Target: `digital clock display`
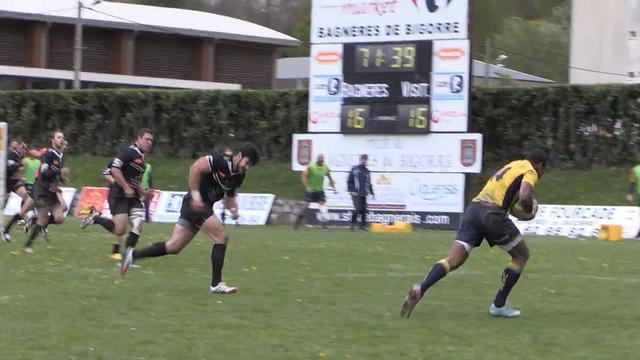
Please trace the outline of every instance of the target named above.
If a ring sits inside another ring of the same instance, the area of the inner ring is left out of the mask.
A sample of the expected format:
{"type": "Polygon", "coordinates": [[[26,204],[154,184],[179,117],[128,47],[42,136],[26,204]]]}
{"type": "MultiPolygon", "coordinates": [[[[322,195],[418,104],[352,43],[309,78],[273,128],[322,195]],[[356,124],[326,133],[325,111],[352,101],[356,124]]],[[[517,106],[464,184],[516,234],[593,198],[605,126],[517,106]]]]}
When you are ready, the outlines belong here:
{"type": "Polygon", "coordinates": [[[354,67],[356,72],[360,73],[373,72],[411,72],[416,70],[416,59],[417,53],[415,44],[395,44],[386,44],[378,45],[374,44],[360,45],[355,46],[354,58],[355,62],[354,67]]]}
{"type": "Polygon", "coordinates": [[[341,88],[341,132],[345,133],[360,134],[429,133],[431,86],[432,41],[345,44],[343,50],[343,82],[341,88]]]}

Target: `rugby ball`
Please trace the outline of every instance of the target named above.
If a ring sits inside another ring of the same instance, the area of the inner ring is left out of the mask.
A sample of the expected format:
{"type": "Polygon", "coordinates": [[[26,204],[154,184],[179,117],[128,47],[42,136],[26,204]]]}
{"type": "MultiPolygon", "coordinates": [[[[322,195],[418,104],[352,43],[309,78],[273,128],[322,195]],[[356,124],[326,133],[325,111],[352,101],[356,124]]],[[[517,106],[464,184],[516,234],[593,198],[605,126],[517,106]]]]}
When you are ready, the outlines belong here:
{"type": "Polygon", "coordinates": [[[510,214],[518,219],[518,220],[527,221],[534,219],[537,213],[538,209],[538,204],[537,200],[533,199],[532,213],[525,212],[518,198],[512,205],[509,210],[510,214]]]}

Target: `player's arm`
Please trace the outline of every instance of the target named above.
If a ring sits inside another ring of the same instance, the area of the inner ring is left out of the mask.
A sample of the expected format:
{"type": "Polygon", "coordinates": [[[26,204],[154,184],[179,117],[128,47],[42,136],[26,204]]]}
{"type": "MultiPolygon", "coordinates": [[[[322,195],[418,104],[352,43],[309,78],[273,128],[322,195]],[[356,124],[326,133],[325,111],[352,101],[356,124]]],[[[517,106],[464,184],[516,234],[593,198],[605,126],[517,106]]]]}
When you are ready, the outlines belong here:
{"type": "Polygon", "coordinates": [[[109,185],[111,185],[115,183],[115,181],[112,175],[110,174],[107,174],[103,175],[103,177],[104,181],[109,185]]]}
{"type": "Polygon", "coordinates": [[[53,159],[54,155],[48,152],[43,156],[43,161],[40,168],[40,176],[44,179],[50,181],[54,179],[60,175],[60,168],[54,164],[53,159]]]}
{"type": "Polygon", "coordinates": [[[375,198],[375,196],[372,185],[371,180],[370,173],[366,173],[366,179],[367,183],[366,185],[368,189],[370,194],[375,198]]]}
{"type": "Polygon", "coordinates": [[[519,191],[519,201],[523,209],[527,213],[531,213],[533,210],[533,190],[538,178],[537,174],[533,171],[529,171],[524,174],[519,191]]]}
{"type": "Polygon", "coordinates": [[[304,187],[305,191],[310,192],[311,190],[309,186],[308,181],[309,172],[308,167],[301,173],[301,180],[304,187]]]}
{"type": "Polygon", "coordinates": [[[60,181],[64,184],[71,182],[69,178],[71,174],[71,169],[68,167],[63,167],[60,172],[60,181]]]}
{"type": "Polygon", "coordinates": [[[122,187],[127,197],[134,197],[136,192],[134,188],[126,180],[122,172],[122,168],[124,164],[131,161],[131,155],[127,149],[116,156],[113,160],[111,167],[111,173],[115,183],[122,187]]]}
{"type": "Polygon", "coordinates": [[[332,178],[331,173],[329,169],[327,169],[327,174],[325,175],[329,178],[330,184],[329,182],[330,187],[335,189],[335,183],[333,179],[332,178]]]}
{"type": "Polygon", "coordinates": [[[189,175],[189,190],[191,195],[193,208],[199,209],[197,208],[203,209],[204,205],[200,191],[200,182],[202,174],[209,173],[213,171],[211,163],[210,156],[203,156],[195,161],[190,168],[189,175]]]}
{"type": "Polygon", "coordinates": [[[232,220],[237,220],[239,217],[239,211],[236,192],[234,191],[230,191],[232,192],[226,192],[225,195],[225,208],[229,210],[231,214],[232,220]]]}
{"type": "Polygon", "coordinates": [[[347,189],[350,194],[355,195],[355,176],[354,174],[355,168],[352,168],[350,172],[349,173],[347,181],[347,189]]]}
{"type": "Polygon", "coordinates": [[[7,163],[7,172],[13,172],[19,170],[22,166],[22,161],[21,161],[17,158],[13,156],[13,152],[8,158],[7,163]]]}
{"type": "Polygon", "coordinates": [[[105,182],[109,185],[115,184],[114,183],[115,181],[112,175],[112,172],[110,167],[108,167],[103,170],[102,175],[105,182]]]}

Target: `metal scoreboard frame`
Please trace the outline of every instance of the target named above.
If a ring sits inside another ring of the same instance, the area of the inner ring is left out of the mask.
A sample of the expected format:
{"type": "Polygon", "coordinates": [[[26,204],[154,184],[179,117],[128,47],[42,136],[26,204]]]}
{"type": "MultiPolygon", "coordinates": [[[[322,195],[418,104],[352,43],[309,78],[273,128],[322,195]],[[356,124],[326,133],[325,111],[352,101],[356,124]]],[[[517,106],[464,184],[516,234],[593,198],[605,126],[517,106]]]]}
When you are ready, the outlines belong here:
{"type": "Polygon", "coordinates": [[[308,132],[360,134],[427,134],[433,132],[468,132],[471,60],[469,34],[469,0],[402,0],[391,2],[380,0],[359,3],[347,0],[313,0],[312,9],[308,132]]]}
{"type": "MultiPolygon", "coordinates": [[[[370,168],[378,180],[374,186],[394,194],[404,186],[401,178],[435,178],[434,173],[458,174],[466,182],[465,173],[480,173],[482,161],[482,134],[468,134],[471,83],[470,0],[312,0],[309,94],[308,134],[293,134],[292,169],[297,172],[303,169],[319,154],[324,153],[333,172],[347,171],[358,162],[358,154],[369,153],[370,168]]],[[[401,220],[408,216],[416,226],[455,229],[460,222],[461,208],[449,208],[443,213],[421,213],[415,202],[407,202],[406,208],[382,214],[401,220]]],[[[436,184],[427,183],[420,189],[429,194],[429,202],[440,200],[438,190],[456,188],[452,177],[442,176],[444,180],[436,184]]],[[[328,208],[336,218],[351,218],[338,205],[329,201],[328,208]]],[[[369,207],[369,217],[376,209],[369,207]]]]}

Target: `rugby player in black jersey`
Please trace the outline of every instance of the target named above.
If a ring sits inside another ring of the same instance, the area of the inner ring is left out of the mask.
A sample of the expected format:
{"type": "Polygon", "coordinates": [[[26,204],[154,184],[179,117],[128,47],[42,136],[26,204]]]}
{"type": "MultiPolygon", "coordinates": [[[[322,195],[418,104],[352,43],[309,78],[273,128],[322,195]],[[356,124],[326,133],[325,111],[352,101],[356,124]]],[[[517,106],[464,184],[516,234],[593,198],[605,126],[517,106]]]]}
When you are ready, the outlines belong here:
{"type": "Polygon", "coordinates": [[[126,253],[121,265],[121,273],[123,277],[134,260],[149,257],[158,257],[173,254],[177,254],[188,244],[201,229],[212,239],[214,244],[211,253],[212,275],[210,292],[216,294],[229,294],[237,292],[238,288],[226,285],[222,280],[222,270],[224,262],[227,244],[229,239],[224,226],[214,213],[213,208],[214,203],[220,200],[224,200],[226,209],[230,211],[232,219],[236,220],[239,216],[235,190],[240,187],[249,168],[256,165],[259,161],[259,153],[253,146],[247,146],[233,151],[232,157],[210,154],[197,159],[190,168],[189,177],[189,192],[184,196],[179,219],[174,227],[172,235],[169,241],[155,243],[148,247],[141,249],[129,249],[126,253]]]}

